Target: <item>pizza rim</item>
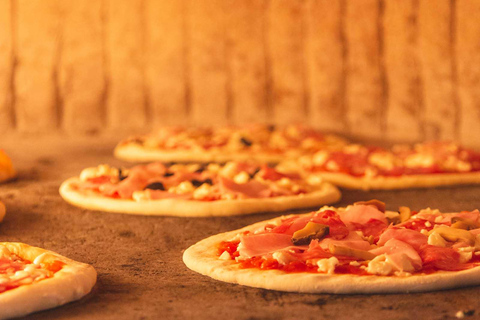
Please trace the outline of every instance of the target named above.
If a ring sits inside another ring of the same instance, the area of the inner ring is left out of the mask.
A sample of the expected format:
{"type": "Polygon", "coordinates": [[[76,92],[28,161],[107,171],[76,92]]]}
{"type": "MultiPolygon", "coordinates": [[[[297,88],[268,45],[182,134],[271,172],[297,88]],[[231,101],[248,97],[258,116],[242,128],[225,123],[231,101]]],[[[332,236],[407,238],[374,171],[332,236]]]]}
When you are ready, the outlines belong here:
{"type": "Polygon", "coordinates": [[[411,175],[404,175],[396,177],[385,176],[365,177],[356,177],[345,173],[335,172],[320,172],[310,173],[311,176],[317,176],[342,188],[361,190],[367,191],[372,190],[391,190],[416,188],[445,187],[455,185],[468,185],[480,183],[480,171],[475,172],[457,173],[441,173],[433,174],[411,175]]]}
{"type": "Polygon", "coordinates": [[[90,265],[73,260],[48,250],[18,242],[0,242],[0,245],[6,246],[8,250],[23,259],[32,261],[39,256],[45,253],[44,261],[60,261],[65,263],[60,270],[54,273],[52,277],[44,279],[32,284],[25,285],[0,293],[0,319],[23,316],[35,312],[56,307],[81,298],[89,293],[92,289],[96,282],[97,274],[94,268],[90,265]]]}
{"type": "Polygon", "coordinates": [[[286,272],[278,269],[266,270],[255,268],[243,268],[234,260],[225,260],[219,259],[218,246],[222,241],[228,241],[240,233],[254,230],[267,224],[294,216],[303,216],[294,214],[258,222],[239,229],[211,236],[192,245],[184,251],[183,260],[186,266],[194,271],[220,281],[257,288],[290,292],[314,293],[353,294],[409,293],[414,292],[423,292],[450,289],[480,285],[480,265],[467,270],[453,271],[438,270],[434,273],[422,274],[413,274],[409,276],[393,276],[342,274],[334,274],[299,272],[286,272]]]}
{"type": "Polygon", "coordinates": [[[129,199],[115,199],[103,196],[95,192],[78,192],[73,186],[80,181],[78,177],[72,177],[63,182],[59,190],[60,194],[64,200],[71,204],[86,209],[122,213],[144,215],[178,216],[191,217],[223,216],[242,215],[264,212],[280,212],[295,208],[308,208],[339,201],[341,197],[340,191],[333,185],[325,182],[320,185],[318,190],[298,196],[298,195],[267,198],[233,199],[231,200],[225,199],[213,201],[203,201],[176,199],[169,199],[149,200],[141,202],[129,199]],[[294,206],[304,204],[304,206],[300,207],[294,206]]]}
{"type": "Polygon", "coordinates": [[[246,161],[253,158],[258,161],[264,163],[279,163],[284,159],[284,155],[280,154],[275,154],[246,152],[230,153],[226,156],[225,152],[219,151],[212,152],[208,150],[196,151],[187,151],[189,150],[175,151],[150,148],[143,147],[134,143],[129,143],[121,142],[114,148],[114,156],[119,159],[129,162],[149,162],[153,161],[170,162],[180,162],[184,163],[193,162],[199,162],[203,163],[214,162],[223,163],[235,159],[235,161],[246,161]]]}

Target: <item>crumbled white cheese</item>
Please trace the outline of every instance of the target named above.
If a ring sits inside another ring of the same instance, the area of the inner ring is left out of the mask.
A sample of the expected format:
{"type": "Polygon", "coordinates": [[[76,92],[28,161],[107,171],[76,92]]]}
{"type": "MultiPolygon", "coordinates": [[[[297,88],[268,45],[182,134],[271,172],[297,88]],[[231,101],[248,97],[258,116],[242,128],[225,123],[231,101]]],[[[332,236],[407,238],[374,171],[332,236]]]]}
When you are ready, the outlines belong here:
{"type": "Polygon", "coordinates": [[[237,171],[237,164],[234,162],[229,162],[226,164],[221,168],[219,173],[223,176],[231,179],[236,175],[237,171]]]}
{"type": "Polygon", "coordinates": [[[421,228],[420,233],[424,235],[429,236],[429,231],[425,230],[427,229],[422,229],[421,228]]]}
{"type": "Polygon", "coordinates": [[[362,265],[357,261],[351,261],[349,264],[353,266],[356,266],[357,267],[362,265]]]}
{"type": "Polygon", "coordinates": [[[320,151],[315,153],[312,160],[314,165],[317,166],[321,166],[327,161],[328,157],[328,153],[325,151],[320,151]]]}
{"type": "Polygon", "coordinates": [[[241,172],[235,175],[233,179],[235,183],[239,184],[243,184],[247,183],[250,179],[250,177],[248,173],[244,171],[241,171],[241,172]]]}
{"type": "Polygon", "coordinates": [[[395,276],[402,277],[407,277],[413,275],[409,272],[401,271],[395,271],[394,274],[395,276]]]}
{"type": "Polygon", "coordinates": [[[221,167],[219,164],[214,163],[210,163],[207,167],[207,170],[211,172],[216,173],[220,171],[221,167]]]}
{"type": "Polygon", "coordinates": [[[272,255],[273,259],[277,260],[280,264],[285,265],[294,260],[295,260],[293,256],[287,252],[279,251],[272,253],[272,255]]]}
{"type": "Polygon", "coordinates": [[[424,167],[422,168],[431,167],[434,163],[434,159],[433,155],[427,154],[413,154],[409,156],[404,160],[406,167],[411,168],[424,167]]]}
{"type": "Polygon", "coordinates": [[[335,161],[331,160],[329,160],[326,165],[326,169],[330,171],[337,171],[339,170],[339,166],[335,161]]]}
{"type": "Polygon", "coordinates": [[[45,252],[38,256],[34,259],[33,264],[38,265],[39,265],[44,261],[47,256],[47,253],[45,252]]]}
{"type": "Polygon", "coordinates": [[[368,158],[368,162],[378,167],[383,169],[390,170],[394,168],[395,164],[395,158],[393,154],[392,153],[384,152],[375,152],[377,153],[372,153],[368,158]]]}
{"type": "Polygon", "coordinates": [[[224,251],[219,257],[220,260],[232,260],[231,255],[226,251],[224,251]]]}
{"type": "Polygon", "coordinates": [[[460,256],[459,262],[461,263],[465,263],[469,262],[472,258],[473,256],[473,252],[471,251],[469,252],[458,252],[460,256]]]}
{"type": "Polygon", "coordinates": [[[455,315],[456,318],[461,319],[465,318],[465,314],[464,312],[460,310],[461,311],[458,311],[455,315]]]}
{"type": "Polygon", "coordinates": [[[193,192],[195,191],[195,187],[193,185],[190,181],[182,181],[178,186],[169,188],[168,191],[169,192],[180,194],[183,194],[193,192]]]}
{"type": "Polygon", "coordinates": [[[383,275],[385,276],[390,274],[394,271],[392,265],[386,261],[386,257],[385,254],[383,254],[376,257],[369,262],[366,271],[371,274],[383,275]]]}
{"type": "Polygon", "coordinates": [[[335,270],[335,266],[339,263],[339,260],[335,257],[331,257],[327,259],[321,259],[317,261],[318,271],[330,274],[333,274],[335,270]]]}
{"type": "Polygon", "coordinates": [[[199,200],[203,199],[209,196],[212,190],[212,186],[211,185],[207,183],[203,183],[201,186],[196,189],[195,190],[193,193],[193,198],[199,200]]]}
{"type": "Polygon", "coordinates": [[[346,146],[343,149],[344,152],[350,154],[354,154],[359,152],[362,148],[362,146],[358,144],[350,144],[346,146]]]}
{"type": "Polygon", "coordinates": [[[91,178],[93,178],[103,176],[118,176],[118,169],[105,164],[103,164],[96,167],[90,167],[83,170],[80,174],[80,180],[85,181],[91,178]]]}
{"type": "Polygon", "coordinates": [[[438,233],[435,231],[434,231],[429,235],[427,243],[434,246],[442,247],[446,247],[446,242],[444,238],[438,233]]]}
{"type": "Polygon", "coordinates": [[[430,227],[433,225],[428,221],[426,221],[425,224],[426,227],[430,227]]]}
{"type": "Polygon", "coordinates": [[[306,180],[307,184],[314,186],[319,185],[323,183],[323,180],[321,176],[312,174],[308,176],[306,180]]]}
{"type": "Polygon", "coordinates": [[[282,177],[284,178],[279,179],[277,182],[278,185],[284,187],[290,187],[292,184],[292,180],[286,177],[282,177]]]}
{"type": "Polygon", "coordinates": [[[135,191],[132,193],[132,197],[134,201],[142,201],[149,200],[150,198],[150,191],[148,188],[147,190],[141,191],[135,191]]]}
{"type": "Polygon", "coordinates": [[[377,176],[378,172],[376,169],[368,167],[368,168],[365,169],[364,174],[365,178],[372,178],[376,176],[377,176]]]}

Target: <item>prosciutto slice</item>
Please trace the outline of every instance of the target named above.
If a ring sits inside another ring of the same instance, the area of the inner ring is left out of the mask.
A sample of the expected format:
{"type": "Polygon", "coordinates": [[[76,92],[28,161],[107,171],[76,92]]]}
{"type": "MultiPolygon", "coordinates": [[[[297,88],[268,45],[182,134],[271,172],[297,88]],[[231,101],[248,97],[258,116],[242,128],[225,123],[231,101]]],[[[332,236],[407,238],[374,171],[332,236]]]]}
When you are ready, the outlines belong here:
{"type": "Polygon", "coordinates": [[[261,234],[251,234],[241,237],[240,244],[238,248],[239,253],[241,258],[249,258],[255,256],[260,256],[275,252],[286,248],[292,246],[291,236],[286,234],[270,233],[265,233],[261,234]]]}
{"type": "Polygon", "coordinates": [[[108,196],[112,196],[116,194],[121,198],[131,198],[134,191],[143,190],[149,183],[151,181],[162,179],[166,171],[166,167],[160,163],[153,163],[146,165],[142,165],[136,166],[131,169],[129,174],[127,178],[121,181],[117,184],[104,185],[99,189],[103,194],[108,196]]]}
{"type": "Polygon", "coordinates": [[[406,243],[402,241],[395,239],[389,239],[383,247],[378,248],[370,250],[370,252],[377,255],[384,254],[389,262],[399,271],[414,271],[409,269],[410,263],[416,271],[422,268],[422,260],[419,254],[413,247],[406,243]]]}
{"type": "Polygon", "coordinates": [[[236,183],[232,180],[225,177],[219,176],[219,187],[221,192],[228,192],[246,198],[265,198],[270,197],[272,193],[268,185],[262,184],[261,182],[251,179],[247,183],[241,184],[236,183]]]}
{"type": "Polygon", "coordinates": [[[408,244],[417,250],[428,242],[428,237],[416,231],[408,229],[401,229],[392,227],[394,228],[389,228],[382,233],[376,245],[382,246],[386,244],[390,239],[394,239],[402,241],[408,244]]]}

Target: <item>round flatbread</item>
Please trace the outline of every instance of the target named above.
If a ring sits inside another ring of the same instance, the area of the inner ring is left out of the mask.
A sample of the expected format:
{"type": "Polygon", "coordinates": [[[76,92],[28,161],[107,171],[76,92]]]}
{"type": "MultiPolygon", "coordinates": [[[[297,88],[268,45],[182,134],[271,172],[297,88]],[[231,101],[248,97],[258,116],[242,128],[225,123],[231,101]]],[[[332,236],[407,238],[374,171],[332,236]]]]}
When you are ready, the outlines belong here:
{"type": "Polygon", "coordinates": [[[480,183],[480,153],[459,146],[451,142],[420,143],[411,147],[407,146],[395,146],[389,149],[356,145],[348,145],[336,150],[322,150],[310,156],[301,157],[298,161],[291,161],[283,163],[281,167],[295,167],[301,169],[308,175],[314,175],[341,187],[352,189],[382,189],[386,190],[397,189],[435,187],[455,185],[476,184],[480,183]]]}
{"type": "Polygon", "coordinates": [[[23,316],[38,311],[53,308],[81,298],[90,292],[96,281],[96,272],[92,266],[77,262],[50,251],[20,243],[0,242],[0,319],[4,319],[23,316]]]}
{"type": "Polygon", "coordinates": [[[83,171],[80,177],[70,178],[61,185],[60,194],[68,202],[76,206],[88,209],[131,214],[181,216],[224,216],[249,214],[261,212],[279,212],[293,209],[313,207],[338,201],[341,195],[337,188],[330,184],[319,181],[310,184],[298,175],[280,173],[265,165],[260,169],[254,165],[236,162],[230,162],[223,166],[215,165],[204,167],[196,165],[180,165],[168,166],[158,163],[136,166],[129,170],[120,170],[121,174],[128,172],[127,176],[119,178],[119,169],[103,165],[96,168],[89,168],[83,171]]]}
{"type": "Polygon", "coordinates": [[[435,210],[423,210],[400,222],[400,217],[391,211],[385,214],[375,207],[367,203],[338,209],[327,207],[307,215],[285,216],[254,224],[241,229],[212,236],[193,245],[184,252],[183,259],[187,267],[195,271],[221,281],[265,289],[295,292],[347,294],[362,293],[400,293],[439,290],[480,284],[480,260],[478,256],[479,211],[443,214],[435,210]],[[327,225],[330,233],[325,234],[301,233],[312,226],[327,225]],[[396,225],[388,224],[392,218],[399,221],[396,225]],[[462,221],[464,229],[459,229],[458,221],[462,221]],[[467,224],[474,229],[468,230],[467,224]]]}
{"type": "Polygon", "coordinates": [[[242,127],[199,128],[169,127],[163,127],[155,132],[145,135],[128,138],[118,144],[114,151],[115,156],[120,159],[133,162],[150,162],[154,161],[169,162],[215,162],[224,163],[230,161],[243,161],[252,160],[263,163],[278,163],[288,158],[293,158],[325,148],[336,148],[345,144],[345,140],[332,134],[324,134],[314,129],[298,125],[292,125],[284,127],[278,127],[263,125],[253,125],[242,127]]]}

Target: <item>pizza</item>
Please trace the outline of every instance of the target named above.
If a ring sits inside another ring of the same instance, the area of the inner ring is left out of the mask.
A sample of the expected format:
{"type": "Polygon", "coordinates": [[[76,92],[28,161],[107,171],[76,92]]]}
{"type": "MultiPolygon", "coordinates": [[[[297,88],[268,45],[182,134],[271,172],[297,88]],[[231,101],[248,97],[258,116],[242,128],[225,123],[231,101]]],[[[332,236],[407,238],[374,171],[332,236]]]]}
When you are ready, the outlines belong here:
{"type": "Polygon", "coordinates": [[[480,183],[480,153],[462,147],[454,143],[448,142],[432,142],[417,144],[413,146],[397,145],[389,149],[352,144],[348,145],[336,150],[321,150],[310,156],[304,156],[293,162],[287,162],[281,165],[285,167],[292,166],[302,169],[306,174],[318,176],[341,187],[356,189],[394,189],[443,186],[450,185],[480,183]]]}
{"type": "Polygon", "coordinates": [[[324,207],[317,211],[306,214],[284,216],[254,224],[241,229],[213,236],[196,243],[184,252],[183,259],[188,268],[218,280],[259,288],[295,292],[344,294],[363,293],[390,293],[419,292],[475,285],[480,284],[480,214],[479,210],[444,213],[429,208],[414,212],[407,207],[400,207],[398,212],[385,210],[385,204],[377,200],[370,200],[342,208],[324,207]]]}
{"type": "Polygon", "coordinates": [[[290,172],[285,173],[266,165],[258,165],[244,162],[232,161],[223,165],[215,164],[181,164],[167,165],[157,162],[144,165],[138,165],[128,169],[117,168],[106,165],[84,169],[78,177],[70,178],[61,185],[60,194],[68,202],[76,206],[89,209],[124,213],[150,215],[188,216],[221,216],[247,214],[259,212],[275,212],[298,208],[314,207],[323,204],[332,203],[339,200],[340,194],[336,187],[317,178],[305,180],[297,173],[290,172]]]}
{"type": "Polygon", "coordinates": [[[74,261],[53,252],[21,243],[0,242],[0,319],[4,319],[23,316],[38,311],[56,307],[81,298],[90,292],[96,281],[96,272],[92,266],[74,261]]]}
{"type": "Polygon", "coordinates": [[[11,161],[10,159],[4,151],[0,149],[0,182],[6,181],[11,179],[15,177],[16,174],[11,161]]]}
{"type": "Polygon", "coordinates": [[[166,162],[218,162],[254,160],[267,163],[277,163],[287,158],[294,158],[303,154],[308,154],[324,148],[336,148],[345,144],[345,140],[335,135],[322,133],[314,129],[298,125],[292,125],[281,127],[262,125],[252,125],[241,127],[198,128],[190,127],[163,127],[153,133],[129,138],[119,143],[114,152],[116,157],[126,161],[141,162],[161,161],[166,162]]]}

